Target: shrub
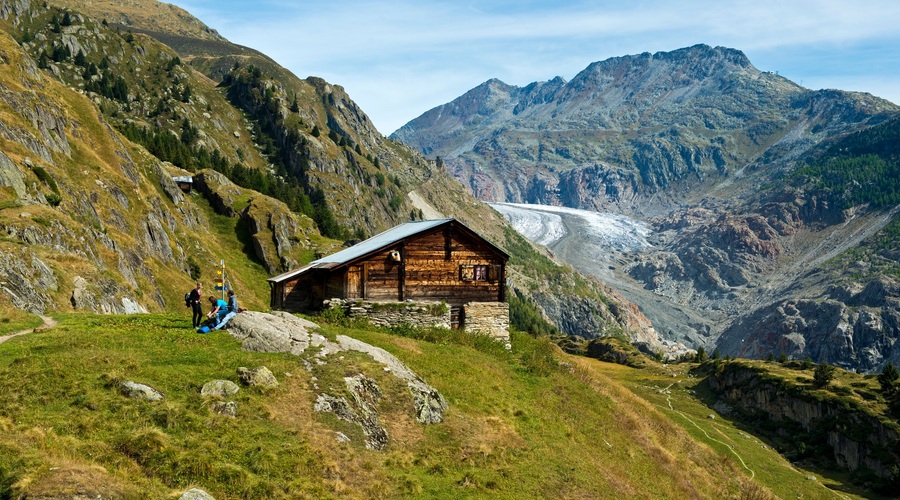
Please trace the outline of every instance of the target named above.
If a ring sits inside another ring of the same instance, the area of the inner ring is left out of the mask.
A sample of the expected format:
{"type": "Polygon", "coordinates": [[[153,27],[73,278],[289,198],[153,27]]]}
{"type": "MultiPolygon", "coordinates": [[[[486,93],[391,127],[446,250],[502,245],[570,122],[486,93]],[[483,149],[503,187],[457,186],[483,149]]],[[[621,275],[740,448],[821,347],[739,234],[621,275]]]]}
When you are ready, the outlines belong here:
{"type": "Polygon", "coordinates": [[[190,276],[192,280],[198,280],[201,276],[201,268],[199,264],[195,260],[192,256],[188,256],[188,267],[190,276]]]}
{"type": "Polygon", "coordinates": [[[53,193],[49,193],[45,195],[46,202],[54,207],[58,206],[61,202],[62,198],[59,194],[53,193]]]}
{"type": "Polygon", "coordinates": [[[59,194],[59,189],[57,184],[55,180],[43,167],[39,166],[32,167],[32,169],[35,174],[41,182],[48,186],[55,194],[59,194]]]}
{"type": "Polygon", "coordinates": [[[900,384],[900,371],[891,363],[889,361],[877,378],[882,390],[882,393],[887,396],[897,391],[900,384]]]}
{"type": "Polygon", "coordinates": [[[335,324],[341,324],[346,321],[348,317],[346,312],[343,307],[331,307],[322,311],[319,315],[321,319],[327,322],[335,324]]]}
{"type": "Polygon", "coordinates": [[[823,363],[816,366],[813,378],[814,387],[821,388],[828,386],[834,377],[836,369],[834,366],[823,363]]]}
{"type": "Polygon", "coordinates": [[[534,375],[541,376],[547,376],[559,369],[559,364],[553,356],[553,350],[556,348],[552,341],[546,336],[532,337],[527,334],[513,330],[511,333],[511,339],[513,347],[513,352],[517,354],[522,366],[523,370],[534,375]]]}

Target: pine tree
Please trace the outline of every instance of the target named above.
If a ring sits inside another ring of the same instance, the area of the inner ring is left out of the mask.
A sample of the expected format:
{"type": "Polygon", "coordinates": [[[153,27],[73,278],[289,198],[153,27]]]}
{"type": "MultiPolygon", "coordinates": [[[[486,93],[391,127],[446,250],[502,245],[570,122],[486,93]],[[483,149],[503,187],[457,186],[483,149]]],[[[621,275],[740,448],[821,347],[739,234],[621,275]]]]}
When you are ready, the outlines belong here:
{"type": "Polygon", "coordinates": [[[834,366],[823,363],[818,365],[817,365],[814,372],[813,381],[814,386],[818,388],[823,388],[829,385],[834,378],[836,369],[834,366]]]}
{"type": "Polygon", "coordinates": [[[900,389],[900,371],[889,361],[878,376],[877,379],[881,387],[882,392],[887,399],[900,389]]]}

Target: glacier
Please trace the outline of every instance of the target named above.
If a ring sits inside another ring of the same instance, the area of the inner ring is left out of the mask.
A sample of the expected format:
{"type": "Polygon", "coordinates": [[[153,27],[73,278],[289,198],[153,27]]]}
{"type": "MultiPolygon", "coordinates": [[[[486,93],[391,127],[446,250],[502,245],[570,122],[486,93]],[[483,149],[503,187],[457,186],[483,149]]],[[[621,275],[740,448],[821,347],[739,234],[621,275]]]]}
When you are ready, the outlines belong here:
{"type": "Polygon", "coordinates": [[[593,246],[625,252],[639,252],[647,250],[652,246],[648,239],[652,233],[650,225],[642,221],[618,214],[594,212],[586,210],[547,205],[512,203],[489,203],[490,206],[506,217],[517,231],[531,241],[551,248],[570,234],[568,222],[575,219],[579,230],[586,233],[577,235],[578,239],[592,242],[593,246]]]}

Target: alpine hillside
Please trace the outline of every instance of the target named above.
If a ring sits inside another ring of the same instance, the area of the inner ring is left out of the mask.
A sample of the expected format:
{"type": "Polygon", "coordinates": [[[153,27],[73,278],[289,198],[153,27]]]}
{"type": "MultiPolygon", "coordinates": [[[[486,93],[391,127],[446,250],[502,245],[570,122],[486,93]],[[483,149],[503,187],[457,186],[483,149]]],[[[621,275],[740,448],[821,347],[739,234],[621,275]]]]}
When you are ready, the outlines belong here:
{"type": "Polygon", "coordinates": [[[430,110],[391,135],[435,159],[480,198],[489,201],[562,206],[640,218],[650,224],[649,246],[639,251],[607,249],[599,256],[579,252],[583,232],[573,230],[550,246],[560,257],[587,272],[598,275],[636,302],[664,337],[728,354],[752,357],[782,354],[867,371],[879,370],[887,361],[900,362],[898,315],[897,273],[891,257],[898,250],[894,220],[898,161],[894,139],[900,126],[900,106],[868,94],[835,90],[808,90],[772,72],[758,71],[739,50],[701,45],[668,52],[619,57],[593,63],[569,81],[558,78],[517,88],[492,79],[448,104],[430,110]]]}
{"type": "Polygon", "coordinates": [[[183,10],[150,0],[118,2],[32,2],[28,0],[0,0],[0,173],[0,308],[40,314],[74,311],[114,313],[183,310],[183,294],[197,278],[209,283],[223,259],[229,279],[248,308],[268,308],[267,277],[296,267],[408,220],[453,216],[513,254],[510,272],[515,318],[527,318],[532,327],[588,337],[620,333],[657,348],[663,347],[639,310],[598,281],[556,263],[517,234],[500,215],[466,193],[457,181],[412,149],[383,137],[342,88],[315,77],[300,79],[258,51],[232,44],[183,10]],[[193,191],[184,194],[171,179],[192,174],[193,191]]]}

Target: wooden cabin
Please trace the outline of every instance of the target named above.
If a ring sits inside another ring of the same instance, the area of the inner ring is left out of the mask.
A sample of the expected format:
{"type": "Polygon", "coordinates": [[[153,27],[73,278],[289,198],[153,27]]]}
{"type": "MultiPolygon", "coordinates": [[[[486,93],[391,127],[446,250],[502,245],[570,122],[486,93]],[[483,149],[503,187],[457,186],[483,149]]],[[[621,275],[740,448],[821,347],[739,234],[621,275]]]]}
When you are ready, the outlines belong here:
{"type": "Polygon", "coordinates": [[[463,305],[475,302],[506,302],[506,265],[509,257],[506,253],[455,219],[439,219],[405,223],[329,256],[316,260],[305,266],[269,279],[272,309],[294,312],[321,308],[326,299],[357,299],[373,302],[444,301],[456,315],[463,305]]]}
{"type": "Polygon", "coordinates": [[[191,193],[193,185],[193,180],[192,176],[176,176],[172,178],[173,180],[183,192],[188,194],[191,193]]]}

